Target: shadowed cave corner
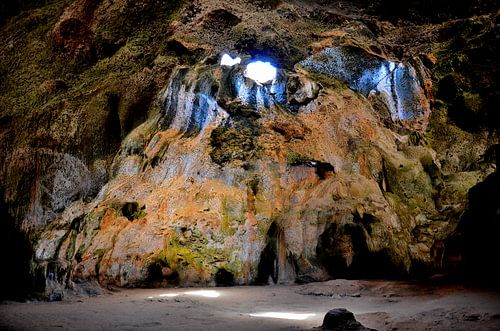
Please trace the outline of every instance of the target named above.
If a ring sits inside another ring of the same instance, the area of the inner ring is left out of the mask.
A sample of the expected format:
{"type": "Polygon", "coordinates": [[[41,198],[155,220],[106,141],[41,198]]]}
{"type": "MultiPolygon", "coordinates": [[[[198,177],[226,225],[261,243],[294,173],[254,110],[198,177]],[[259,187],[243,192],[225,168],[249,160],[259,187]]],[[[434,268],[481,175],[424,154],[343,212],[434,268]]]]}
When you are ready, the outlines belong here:
{"type": "Polygon", "coordinates": [[[0,274],[0,300],[23,300],[37,292],[42,292],[45,288],[45,282],[31,273],[31,266],[33,247],[27,235],[21,232],[9,213],[5,204],[3,192],[0,192],[0,258],[3,262],[5,267],[0,274]]]}

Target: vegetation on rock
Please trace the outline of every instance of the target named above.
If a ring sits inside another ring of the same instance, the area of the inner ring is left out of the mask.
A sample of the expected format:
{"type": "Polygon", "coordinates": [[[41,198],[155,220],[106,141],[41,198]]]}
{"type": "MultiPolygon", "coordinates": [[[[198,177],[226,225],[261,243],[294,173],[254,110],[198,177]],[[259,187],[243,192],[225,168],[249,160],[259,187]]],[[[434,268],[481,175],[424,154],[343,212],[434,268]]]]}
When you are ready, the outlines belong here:
{"type": "Polygon", "coordinates": [[[12,268],[0,282],[10,297],[19,289],[42,292],[49,298],[62,298],[64,290],[89,282],[99,282],[102,286],[219,285],[322,280],[334,277],[390,277],[427,276],[435,272],[473,271],[481,260],[481,271],[489,273],[488,260],[497,248],[490,234],[499,226],[493,198],[498,192],[498,152],[500,120],[498,109],[498,15],[493,1],[454,1],[353,1],[339,5],[340,1],[236,1],[222,5],[217,1],[193,2],[158,0],[121,1],[77,0],[26,1],[4,1],[0,6],[0,163],[0,202],[2,257],[12,268]],[[245,65],[253,58],[269,61],[279,67],[277,80],[261,85],[244,77],[245,65]],[[228,51],[242,58],[242,63],[228,69],[218,65],[219,55],[228,51]],[[374,81],[378,68],[391,68],[391,63],[405,69],[391,71],[381,80],[374,81]],[[325,49],[340,51],[341,66],[333,67],[325,49]],[[390,89],[410,94],[401,103],[390,89]],[[405,112],[409,100],[423,112],[405,112]],[[391,117],[395,109],[408,118],[391,117]],[[315,66],[304,65],[306,59],[315,66]]]}

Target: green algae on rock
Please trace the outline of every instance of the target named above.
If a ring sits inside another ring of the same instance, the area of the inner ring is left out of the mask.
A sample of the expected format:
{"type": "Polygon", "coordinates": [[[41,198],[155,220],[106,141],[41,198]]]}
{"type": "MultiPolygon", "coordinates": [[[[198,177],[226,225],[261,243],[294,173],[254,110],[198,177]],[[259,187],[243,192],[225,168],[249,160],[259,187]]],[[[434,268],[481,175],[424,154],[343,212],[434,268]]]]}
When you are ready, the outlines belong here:
{"type": "MultiPolygon", "coordinates": [[[[340,277],[403,277],[447,271],[459,257],[453,255],[460,232],[475,228],[470,219],[479,214],[476,202],[482,191],[482,181],[495,181],[494,145],[499,143],[497,112],[493,112],[498,61],[488,44],[497,31],[495,14],[482,7],[483,16],[424,24],[411,5],[407,17],[421,23],[407,28],[377,15],[383,0],[361,9],[356,2],[344,8],[322,2],[252,1],[219,2],[206,0],[203,5],[178,1],[54,1],[7,20],[0,32],[3,47],[0,51],[0,161],[4,164],[0,188],[2,215],[14,231],[27,233],[27,246],[22,248],[26,265],[17,265],[27,281],[35,280],[37,290],[56,299],[67,289],[97,283],[103,286],[224,285],[235,284],[305,282],[340,277]],[[278,69],[275,81],[259,84],[245,77],[245,66],[253,60],[271,61],[278,69]],[[226,51],[241,57],[241,64],[221,68],[217,59],[226,51]]],[[[477,240],[474,230],[465,240],[477,240]]],[[[477,250],[467,250],[469,262],[477,250]]]]}

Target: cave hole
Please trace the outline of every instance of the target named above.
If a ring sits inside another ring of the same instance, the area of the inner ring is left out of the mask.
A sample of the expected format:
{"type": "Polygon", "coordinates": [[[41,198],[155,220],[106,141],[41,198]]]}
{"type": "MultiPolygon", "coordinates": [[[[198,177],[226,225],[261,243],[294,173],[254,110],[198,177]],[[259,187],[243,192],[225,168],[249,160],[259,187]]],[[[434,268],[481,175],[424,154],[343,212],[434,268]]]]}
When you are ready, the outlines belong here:
{"type": "Polygon", "coordinates": [[[138,203],[134,201],[135,202],[127,202],[122,206],[121,211],[122,215],[126,217],[129,221],[133,221],[135,219],[141,218],[141,215],[144,216],[144,211],[146,207],[145,205],[140,207],[138,203]]]}
{"type": "Polygon", "coordinates": [[[277,68],[273,66],[270,62],[265,62],[258,60],[260,61],[255,61],[248,64],[244,73],[245,77],[249,78],[260,84],[272,83],[276,79],[277,73],[277,68]]]}
{"type": "Polygon", "coordinates": [[[217,286],[233,286],[234,284],[234,274],[229,271],[223,268],[219,268],[216,273],[215,276],[215,282],[217,286]]]}
{"type": "MultiPolygon", "coordinates": [[[[384,249],[374,252],[369,250],[367,243],[367,238],[362,226],[355,223],[342,224],[333,223],[327,227],[319,239],[316,251],[317,256],[321,264],[330,275],[335,278],[344,278],[348,279],[365,278],[397,278],[401,275],[399,271],[392,261],[388,252],[384,249]]],[[[371,216],[359,222],[371,230],[371,224],[373,220],[371,216]]]]}
{"type": "Polygon", "coordinates": [[[285,236],[282,228],[274,221],[267,232],[266,245],[260,255],[259,265],[257,269],[257,276],[255,279],[255,283],[259,285],[266,285],[272,282],[272,283],[285,282],[295,280],[295,267],[293,259],[287,254],[285,246],[285,236]]]}
{"type": "Polygon", "coordinates": [[[241,63],[241,58],[239,57],[232,58],[230,54],[224,53],[221,58],[220,66],[227,66],[231,67],[233,66],[241,63]]]}

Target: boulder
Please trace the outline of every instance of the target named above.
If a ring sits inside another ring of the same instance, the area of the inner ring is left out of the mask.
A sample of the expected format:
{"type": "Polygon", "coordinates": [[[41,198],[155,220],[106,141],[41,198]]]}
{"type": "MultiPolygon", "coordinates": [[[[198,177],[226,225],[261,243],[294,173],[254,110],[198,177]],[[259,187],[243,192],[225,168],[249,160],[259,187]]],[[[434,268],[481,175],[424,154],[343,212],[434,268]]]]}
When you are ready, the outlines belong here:
{"type": "Polygon", "coordinates": [[[348,310],[344,308],[336,308],[327,312],[324,318],[323,323],[321,327],[324,330],[352,331],[369,331],[374,329],[367,328],[365,327],[355,319],[354,314],[348,310]]]}

